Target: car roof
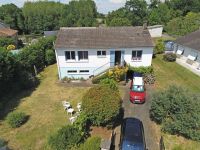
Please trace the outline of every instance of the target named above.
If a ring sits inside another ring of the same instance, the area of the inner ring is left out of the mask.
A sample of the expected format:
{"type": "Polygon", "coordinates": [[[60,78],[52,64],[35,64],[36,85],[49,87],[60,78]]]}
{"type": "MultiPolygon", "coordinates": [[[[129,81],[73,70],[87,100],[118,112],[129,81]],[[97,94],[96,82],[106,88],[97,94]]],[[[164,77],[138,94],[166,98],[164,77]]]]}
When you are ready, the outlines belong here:
{"type": "Polygon", "coordinates": [[[143,82],[143,78],[141,77],[134,77],[133,80],[133,85],[144,85],[143,82]]]}
{"type": "Polygon", "coordinates": [[[123,127],[124,137],[123,135],[122,148],[124,150],[144,150],[145,146],[145,144],[143,140],[143,136],[144,136],[142,132],[143,128],[142,122],[138,119],[134,118],[126,118],[124,121],[123,127]]]}
{"type": "Polygon", "coordinates": [[[133,74],[133,78],[136,77],[142,77],[142,74],[137,72],[134,72],[133,74]]]}

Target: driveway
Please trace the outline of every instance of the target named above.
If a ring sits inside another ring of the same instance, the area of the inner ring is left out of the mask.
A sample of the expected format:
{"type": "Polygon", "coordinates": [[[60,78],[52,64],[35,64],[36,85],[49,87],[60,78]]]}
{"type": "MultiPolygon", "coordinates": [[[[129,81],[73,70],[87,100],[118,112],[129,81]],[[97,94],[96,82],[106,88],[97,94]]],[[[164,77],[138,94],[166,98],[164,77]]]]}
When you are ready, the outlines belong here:
{"type": "Polygon", "coordinates": [[[156,131],[156,127],[155,124],[151,121],[149,117],[150,101],[150,93],[152,92],[152,88],[150,86],[146,87],[147,89],[147,98],[145,103],[143,104],[132,104],[129,100],[129,85],[131,84],[126,84],[128,85],[124,88],[125,92],[123,100],[124,116],[124,118],[129,117],[134,117],[140,119],[143,123],[144,127],[144,131],[145,135],[146,145],[148,149],[149,150],[159,150],[159,142],[160,134],[158,128],[156,131]]]}

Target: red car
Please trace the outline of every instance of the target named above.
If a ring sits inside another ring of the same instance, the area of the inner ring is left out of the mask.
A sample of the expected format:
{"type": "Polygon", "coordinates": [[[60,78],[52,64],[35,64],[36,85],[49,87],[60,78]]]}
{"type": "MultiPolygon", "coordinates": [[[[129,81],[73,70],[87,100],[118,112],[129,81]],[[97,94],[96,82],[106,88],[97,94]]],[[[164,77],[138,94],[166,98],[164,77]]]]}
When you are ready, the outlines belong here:
{"type": "Polygon", "coordinates": [[[135,73],[133,76],[133,78],[131,82],[130,91],[130,101],[133,103],[144,103],[145,101],[146,93],[144,83],[143,78],[141,74],[135,73]]]}

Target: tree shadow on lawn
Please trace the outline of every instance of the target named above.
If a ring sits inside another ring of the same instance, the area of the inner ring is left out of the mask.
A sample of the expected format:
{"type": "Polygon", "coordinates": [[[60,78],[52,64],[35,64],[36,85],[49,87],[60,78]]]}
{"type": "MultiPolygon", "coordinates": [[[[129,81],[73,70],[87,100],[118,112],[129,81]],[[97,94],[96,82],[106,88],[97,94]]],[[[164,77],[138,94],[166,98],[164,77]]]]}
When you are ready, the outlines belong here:
{"type": "Polygon", "coordinates": [[[8,114],[10,112],[15,110],[16,108],[20,103],[23,98],[28,97],[34,92],[38,85],[39,85],[40,81],[41,80],[37,79],[33,87],[32,87],[28,89],[24,89],[22,90],[15,88],[11,91],[7,93],[4,97],[1,97],[0,104],[1,102],[0,107],[0,120],[4,120],[8,114]]]}

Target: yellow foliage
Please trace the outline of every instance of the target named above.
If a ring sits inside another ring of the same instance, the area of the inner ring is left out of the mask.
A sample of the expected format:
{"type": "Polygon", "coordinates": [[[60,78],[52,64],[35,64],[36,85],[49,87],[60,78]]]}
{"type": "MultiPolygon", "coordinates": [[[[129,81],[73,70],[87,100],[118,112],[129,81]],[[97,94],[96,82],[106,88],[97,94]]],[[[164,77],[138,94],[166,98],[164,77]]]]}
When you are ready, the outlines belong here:
{"type": "Polygon", "coordinates": [[[109,78],[113,78],[114,80],[118,81],[118,82],[122,80],[122,77],[123,79],[125,75],[128,70],[128,67],[124,67],[116,66],[111,70],[109,70],[108,75],[109,78]]]}
{"type": "Polygon", "coordinates": [[[7,46],[7,50],[12,50],[16,49],[15,45],[11,45],[13,44],[7,46]]]}

